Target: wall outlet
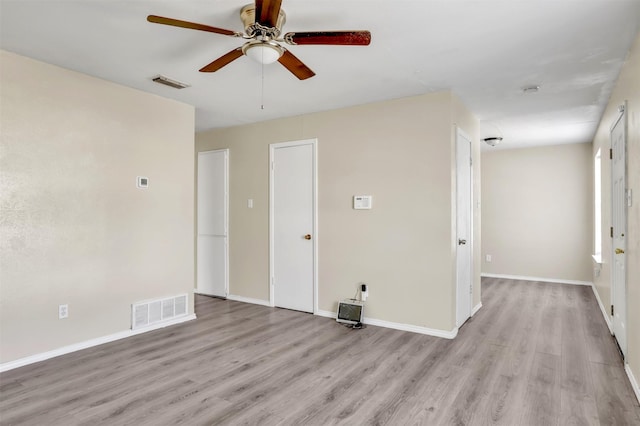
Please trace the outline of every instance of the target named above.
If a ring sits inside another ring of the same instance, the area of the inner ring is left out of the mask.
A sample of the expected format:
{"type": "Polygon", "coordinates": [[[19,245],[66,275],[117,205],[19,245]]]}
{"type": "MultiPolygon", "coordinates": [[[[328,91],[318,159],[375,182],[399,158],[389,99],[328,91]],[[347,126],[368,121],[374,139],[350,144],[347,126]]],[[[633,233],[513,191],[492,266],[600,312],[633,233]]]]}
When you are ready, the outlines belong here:
{"type": "Polygon", "coordinates": [[[59,305],[58,315],[59,319],[63,319],[68,318],[68,304],[62,304],[64,305],[59,305]]]}
{"type": "Polygon", "coordinates": [[[141,176],[137,176],[136,180],[136,184],[137,188],[143,188],[141,189],[148,188],[149,184],[149,178],[147,177],[141,176]]]}
{"type": "Polygon", "coordinates": [[[488,262],[488,263],[492,262],[492,256],[489,254],[487,254],[486,257],[486,262],[488,262]]]}

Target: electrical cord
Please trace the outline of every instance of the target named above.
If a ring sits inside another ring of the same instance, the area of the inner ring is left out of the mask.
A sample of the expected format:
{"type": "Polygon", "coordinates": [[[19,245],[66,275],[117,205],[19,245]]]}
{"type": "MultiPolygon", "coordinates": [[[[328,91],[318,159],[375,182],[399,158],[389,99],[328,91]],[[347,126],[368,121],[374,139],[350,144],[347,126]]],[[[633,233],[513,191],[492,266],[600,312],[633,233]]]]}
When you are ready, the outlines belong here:
{"type": "Polygon", "coordinates": [[[343,323],[342,325],[345,327],[352,329],[362,329],[366,328],[366,325],[362,323],[352,324],[347,324],[343,323]]]}

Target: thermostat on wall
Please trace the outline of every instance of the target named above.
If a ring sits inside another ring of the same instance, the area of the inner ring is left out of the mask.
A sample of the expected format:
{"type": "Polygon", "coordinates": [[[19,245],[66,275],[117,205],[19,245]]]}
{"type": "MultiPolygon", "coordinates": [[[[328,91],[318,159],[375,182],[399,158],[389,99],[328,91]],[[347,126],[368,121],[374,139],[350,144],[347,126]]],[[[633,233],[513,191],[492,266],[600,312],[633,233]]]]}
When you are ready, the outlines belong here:
{"type": "Polygon", "coordinates": [[[140,188],[147,188],[149,185],[149,180],[147,177],[139,176],[137,178],[137,187],[140,188]]]}
{"type": "Polygon", "coordinates": [[[372,207],[372,196],[370,195],[357,195],[353,197],[353,208],[356,209],[371,209],[372,207]]]}

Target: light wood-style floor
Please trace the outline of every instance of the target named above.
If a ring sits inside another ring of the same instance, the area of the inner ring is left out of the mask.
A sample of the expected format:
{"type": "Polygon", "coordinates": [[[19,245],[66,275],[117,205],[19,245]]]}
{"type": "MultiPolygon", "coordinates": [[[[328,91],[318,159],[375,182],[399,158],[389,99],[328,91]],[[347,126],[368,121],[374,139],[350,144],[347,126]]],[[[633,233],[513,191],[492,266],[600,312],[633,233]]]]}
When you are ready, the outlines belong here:
{"type": "Polygon", "coordinates": [[[177,425],[219,424],[292,425],[366,424],[389,425],[640,425],[640,409],[624,372],[620,357],[589,287],[533,282],[483,279],[483,308],[462,327],[455,341],[370,326],[360,330],[350,330],[329,319],[308,314],[198,296],[196,300],[197,320],[30,365],[0,375],[0,423],[38,425],[177,425]]]}

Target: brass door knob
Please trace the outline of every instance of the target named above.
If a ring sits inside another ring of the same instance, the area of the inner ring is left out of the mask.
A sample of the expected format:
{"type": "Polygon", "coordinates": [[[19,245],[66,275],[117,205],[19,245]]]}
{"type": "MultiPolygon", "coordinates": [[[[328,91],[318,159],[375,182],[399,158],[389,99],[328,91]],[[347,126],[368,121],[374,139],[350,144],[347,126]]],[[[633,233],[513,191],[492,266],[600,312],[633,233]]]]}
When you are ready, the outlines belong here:
{"type": "Polygon", "coordinates": [[[619,248],[616,248],[615,250],[615,254],[624,254],[624,250],[619,248]]]}
{"type": "Polygon", "coordinates": [[[304,237],[304,239],[309,240],[311,239],[311,235],[310,234],[306,234],[304,237]]]}

